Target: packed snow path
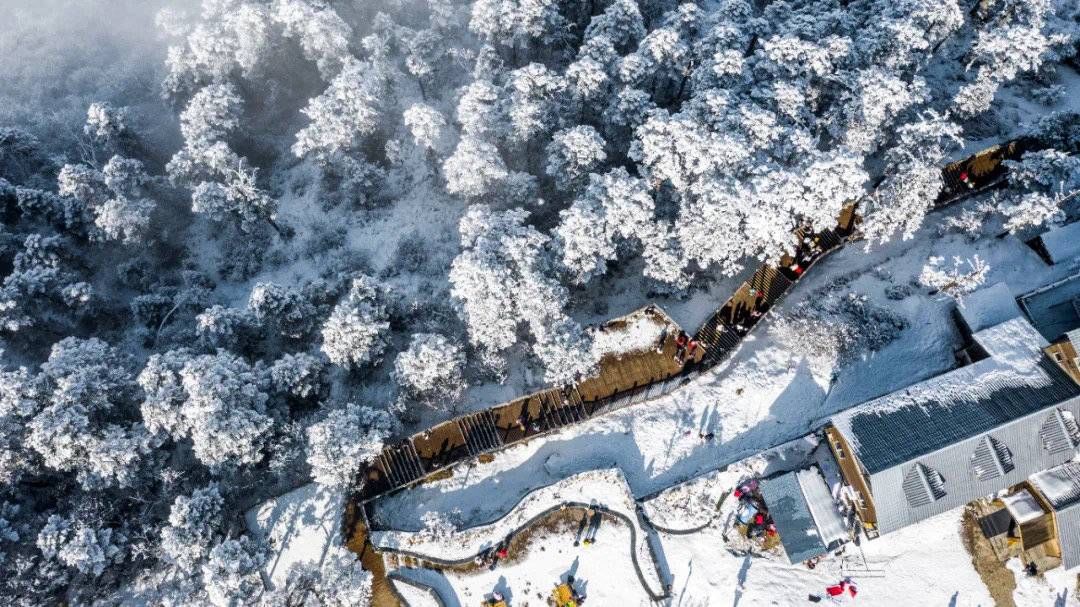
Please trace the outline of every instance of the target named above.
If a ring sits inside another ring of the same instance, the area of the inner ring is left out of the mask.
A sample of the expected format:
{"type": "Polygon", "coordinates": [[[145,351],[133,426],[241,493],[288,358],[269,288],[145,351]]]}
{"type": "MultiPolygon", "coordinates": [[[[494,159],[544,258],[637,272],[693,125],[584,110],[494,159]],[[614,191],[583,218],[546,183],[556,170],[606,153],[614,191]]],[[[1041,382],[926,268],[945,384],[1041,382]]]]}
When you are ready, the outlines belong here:
{"type": "Polygon", "coordinates": [[[371,532],[371,543],[381,552],[407,556],[440,568],[471,564],[475,557],[496,548],[554,513],[570,509],[580,510],[583,514],[593,511],[619,519],[630,529],[631,555],[638,580],[649,595],[656,599],[666,596],[666,585],[649,542],[649,535],[652,531],[639,513],[637,505],[623,476],[618,470],[593,470],[569,477],[552,485],[535,490],[524,497],[501,518],[490,523],[459,530],[450,528],[442,532],[385,530],[371,532]]]}

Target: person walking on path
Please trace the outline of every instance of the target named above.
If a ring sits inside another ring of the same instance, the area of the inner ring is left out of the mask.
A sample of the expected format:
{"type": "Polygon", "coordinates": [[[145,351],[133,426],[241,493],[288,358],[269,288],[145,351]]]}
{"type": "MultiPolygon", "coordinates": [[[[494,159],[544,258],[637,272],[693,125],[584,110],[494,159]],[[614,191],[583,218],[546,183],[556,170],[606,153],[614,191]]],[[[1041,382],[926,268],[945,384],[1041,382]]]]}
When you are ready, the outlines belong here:
{"type": "Polygon", "coordinates": [[[675,340],[676,349],[674,357],[675,362],[681,364],[685,351],[690,340],[689,336],[684,331],[680,331],[675,340]]]}
{"type": "Polygon", "coordinates": [[[680,364],[685,364],[687,360],[693,360],[699,345],[698,341],[694,339],[690,339],[688,342],[685,350],[681,360],[680,359],[680,364]]]}
{"type": "Polygon", "coordinates": [[[596,543],[596,536],[601,523],[602,517],[600,512],[590,508],[588,513],[591,517],[589,526],[583,541],[584,546],[588,546],[596,543]]]}

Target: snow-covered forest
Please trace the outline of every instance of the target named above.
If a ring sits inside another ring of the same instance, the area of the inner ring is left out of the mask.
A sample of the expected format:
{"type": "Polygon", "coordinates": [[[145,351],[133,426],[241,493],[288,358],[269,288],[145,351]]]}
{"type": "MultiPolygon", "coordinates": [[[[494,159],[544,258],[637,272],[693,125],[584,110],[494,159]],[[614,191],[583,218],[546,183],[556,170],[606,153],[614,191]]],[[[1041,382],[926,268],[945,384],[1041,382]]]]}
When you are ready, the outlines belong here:
{"type": "MultiPolygon", "coordinates": [[[[677,307],[724,279],[793,251],[795,227],[831,228],[845,204],[860,199],[868,245],[913,235],[943,186],[939,167],[963,152],[1035,130],[1057,144],[1017,162],[1010,187],[965,227],[976,230],[993,214],[1018,233],[1063,221],[1080,185],[1080,117],[1059,112],[1079,90],[1080,6],[1072,0],[587,0],[209,0],[186,2],[8,1],[0,27],[0,580],[6,600],[18,605],[133,601],[154,604],[362,605],[367,575],[344,547],[317,567],[295,569],[287,586],[265,592],[259,574],[267,548],[245,534],[239,512],[309,481],[347,488],[384,442],[439,419],[537,388],[589,376],[601,355],[591,336],[594,324],[654,301],[677,307]]],[[[903,329],[902,323],[855,300],[829,303],[851,316],[852,333],[867,315],[893,326],[870,338],[838,336],[819,346],[844,354],[903,329]]],[[[924,284],[947,292],[978,284],[978,259],[955,266],[941,260],[927,266],[924,284]]],[[[790,319],[794,329],[820,322],[820,311],[790,319]]]]}

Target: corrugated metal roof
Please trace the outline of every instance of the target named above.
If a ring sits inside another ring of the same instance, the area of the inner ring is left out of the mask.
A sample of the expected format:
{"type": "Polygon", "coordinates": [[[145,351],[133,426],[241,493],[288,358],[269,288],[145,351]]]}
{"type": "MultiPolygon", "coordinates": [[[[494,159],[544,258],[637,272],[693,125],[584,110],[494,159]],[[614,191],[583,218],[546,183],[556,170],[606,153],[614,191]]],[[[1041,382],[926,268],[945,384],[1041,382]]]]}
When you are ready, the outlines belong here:
{"type": "Polygon", "coordinates": [[[1044,380],[1040,385],[1023,384],[1019,385],[996,373],[973,373],[964,380],[972,382],[966,389],[910,395],[907,403],[885,411],[857,411],[834,418],[834,423],[853,443],[857,455],[868,473],[872,474],[911,460],[969,437],[989,431],[1006,423],[1080,394],[1080,388],[1054,362],[1044,357],[1037,363],[1044,380]],[[843,419],[843,423],[836,423],[836,419],[843,419]]]}
{"type": "Polygon", "coordinates": [[[1070,462],[1036,474],[1029,479],[1032,483],[1055,509],[1061,509],[1080,503],[1080,462],[1070,462]]]}
{"type": "Polygon", "coordinates": [[[879,532],[884,534],[964,505],[974,499],[992,494],[1021,482],[1033,474],[1064,463],[1075,455],[1075,449],[1063,450],[1049,450],[1039,436],[1040,429],[1049,421],[1056,421],[1058,414],[1057,409],[1076,415],[1080,414],[1080,395],[1060,403],[1057,407],[1040,410],[992,429],[989,433],[976,435],[873,474],[869,478],[879,532]],[[988,434],[1000,445],[1008,449],[1012,456],[1013,468],[1006,473],[988,478],[980,478],[975,464],[976,454],[988,434]],[[937,492],[926,492],[927,499],[913,504],[904,489],[904,480],[919,467],[931,471],[940,477],[937,492]]]}
{"type": "Polygon", "coordinates": [[[1080,327],[1080,316],[1075,303],[1080,296],[1080,273],[1021,296],[1018,301],[1031,320],[1036,329],[1049,341],[1054,341],[1068,331],[1080,327]]]}
{"type": "Polygon", "coordinates": [[[845,436],[868,475],[880,533],[887,533],[1016,484],[1031,475],[1072,459],[1080,439],[1074,416],[1080,414],[1080,387],[1040,349],[1046,343],[1027,321],[1018,317],[974,335],[991,357],[859,406],[833,417],[833,425],[845,436]]]}
{"type": "Polygon", "coordinates": [[[781,542],[791,563],[800,563],[826,553],[827,549],[805,499],[796,472],[791,472],[773,478],[762,480],[759,484],[759,490],[775,523],[781,542]]]}
{"type": "Polygon", "coordinates": [[[1055,516],[1058,536],[1062,554],[1062,565],[1066,570],[1080,565],[1080,505],[1074,504],[1073,506],[1057,512],[1055,516]]]}
{"type": "Polygon", "coordinates": [[[922,455],[989,431],[1006,423],[1080,394],[1080,387],[1067,376],[1062,369],[1041,351],[1046,343],[1024,318],[1015,318],[974,335],[991,357],[868,402],[833,416],[832,423],[847,439],[867,472],[872,474],[915,459],[922,455]]]}

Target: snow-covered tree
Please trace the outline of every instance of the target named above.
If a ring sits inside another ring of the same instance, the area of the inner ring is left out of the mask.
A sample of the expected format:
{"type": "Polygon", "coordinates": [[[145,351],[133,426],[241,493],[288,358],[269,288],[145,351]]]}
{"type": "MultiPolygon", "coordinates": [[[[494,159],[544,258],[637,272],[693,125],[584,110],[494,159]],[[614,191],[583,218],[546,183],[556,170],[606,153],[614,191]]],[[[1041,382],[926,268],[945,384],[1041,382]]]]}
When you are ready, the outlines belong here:
{"type": "Polygon", "coordinates": [[[965,295],[974,291],[984,284],[990,269],[988,264],[976,255],[966,260],[954,256],[952,269],[944,265],[944,257],[931,256],[918,277],[920,284],[946,294],[955,299],[960,300],[965,295]]]}
{"type": "Polygon", "coordinates": [[[202,88],[192,97],[180,115],[181,133],[187,146],[196,150],[206,149],[222,139],[239,126],[239,116],[243,103],[238,91],[233,84],[214,84],[202,88]]]}
{"type": "Polygon", "coordinates": [[[1060,225],[1067,217],[1061,207],[1065,197],[1058,195],[1050,195],[1040,192],[1030,192],[1015,198],[1012,202],[1001,207],[1001,212],[1006,216],[1007,220],[1004,227],[1014,233],[1030,227],[1060,225]]]}
{"type": "Polygon", "coordinates": [[[190,496],[183,495],[176,497],[171,507],[167,525],[161,529],[161,551],[165,560],[187,572],[194,572],[208,557],[215,538],[222,523],[221,516],[224,502],[216,484],[195,490],[190,496]]]}
{"type": "Polygon", "coordinates": [[[483,205],[473,205],[459,224],[463,250],[453,262],[450,273],[451,293],[459,302],[461,315],[468,329],[470,341],[495,367],[500,356],[517,342],[517,323],[522,322],[528,326],[535,340],[532,350],[545,365],[547,381],[563,383],[592,372],[595,364],[591,354],[591,339],[563,312],[567,292],[554,278],[550,255],[545,249],[550,239],[524,223],[528,213],[520,209],[498,213],[483,205]]]}
{"type": "Polygon", "coordinates": [[[409,348],[399,354],[395,360],[394,373],[399,384],[411,396],[433,404],[453,404],[462,396],[466,385],[463,376],[465,364],[465,355],[461,347],[452,343],[443,336],[437,334],[419,333],[413,335],[409,348]]]}
{"type": "Polygon", "coordinates": [[[550,131],[555,125],[555,119],[565,86],[565,82],[543,64],[531,63],[510,73],[508,84],[509,88],[508,115],[513,139],[527,143],[542,134],[550,131]]]}
{"type": "Polygon", "coordinates": [[[315,308],[300,288],[283,286],[268,282],[256,284],[252,289],[248,301],[248,311],[256,321],[286,337],[294,339],[301,339],[314,329],[317,321],[315,308]]]}
{"type": "Polygon", "coordinates": [[[547,161],[546,172],[555,179],[556,186],[562,190],[570,190],[583,182],[587,174],[595,171],[606,160],[605,141],[592,126],[577,126],[556,132],[547,148],[547,161]]]}
{"type": "Polygon", "coordinates": [[[199,23],[190,29],[171,18],[167,12],[158,17],[158,25],[168,34],[182,38],[179,42],[169,48],[166,61],[168,72],[164,84],[165,93],[173,95],[190,90],[201,84],[224,81],[235,73],[254,74],[270,43],[269,18],[265,7],[260,3],[237,0],[203,0],[199,23]]]}
{"type": "Polygon", "coordinates": [[[312,469],[312,475],[316,482],[333,487],[347,487],[356,481],[364,466],[382,451],[384,443],[397,429],[397,421],[386,411],[350,403],[341,408],[331,410],[323,421],[311,425],[307,430],[308,444],[307,460],[312,469]]]}
{"type": "Polygon", "coordinates": [[[257,184],[258,170],[231,149],[223,139],[238,126],[242,100],[233,84],[212,84],[199,90],[188,103],[181,115],[181,129],[185,142],[184,148],[175,154],[165,169],[174,183],[190,186],[192,190],[192,210],[206,215],[216,221],[238,220],[242,231],[251,231],[255,225],[265,220],[276,228],[274,221],[278,202],[257,184]]]}
{"type": "Polygon", "coordinates": [[[460,140],[454,152],[443,162],[443,170],[447,185],[447,192],[469,198],[479,198],[493,193],[507,178],[509,174],[504,162],[497,148],[492,144],[482,140],[467,136],[460,140]]]}
{"type": "Polygon", "coordinates": [[[609,41],[616,52],[620,54],[626,54],[635,48],[647,33],[642,15],[637,1],[632,0],[616,0],[608,5],[602,14],[592,17],[584,33],[584,38],[588,40],[602,37],[609,41]]]}
{"type": "Polygon", "coordinates": [[[237,539],[226,539],[212,548],[205,563],[201,566],[202,580],[210,603],[216,607],[234,607],[255,603],[264,588],[260,572],[261,568],[267,557],[265,549],[244,534],[237,539]]]}
{"type": "Polygon", "coordinates": [[[456,109],[456,119],[466,134],[477,138],[500,132],[500,128],[504,121],[501,108],[499,89],[489,80],[477,79],[468,84],[461,90],[456,109]]]}
{"type": "Polygon", "coordinates": [[[561,40],[565,37],[566,22],[560,12],[559,3],[555,0],[478,0],[472,3],[469,28],[488,43],[503,45],[516,49],[527,49],[530,45],[539,43],[549,45],[561,40]]]}
{"type": "Polygon", "coordinates": [[[319,580],[314,589],[314,593],[323,607],[347,607],[370,604],[372,595],[372,575],[363,569],[357,555],[345,546],[337,545],[331,548],[321,564],[319,580]]]}
{"type": "Polygon", "coordinates": [[[309,124],[296,134],[297,139],[292,149],[295,155],[302,158],[310,155],[322,161],[336,153],[347,152],[357,147],[363,138],[375,132],[384,109],[387,82],[379,67],[372,63],[353,60],[348,62],[323,93],[311,99],[302,113],[309,118],[309,124]]]}
{"type": "Polygon", "coordinates": [[[37,546],[47,559],[57,559],[65,565],[92,577],[99,577],[107,567],[123,560],[124,552],[122,546],[127,539],[122,535],[109,528],[96,528],[80,523],[76,523],[56,515],[51,515],[37,537],[37,546]]]}
{"type": "Polygon", "coordinates": [[[322,328],[322,350],[332,363],[347,368],[358,367],[373,361],[381,355],[387,344],[387,332],[389,328],[388,315],[384,305],[380,287],[370,277],[362,276],[352,281],[348,292],[336,306],[322,328]]]}
{"type": "Polygon", "coordinates": [[[54,344],[48,360],[42,366],[42,373],[52,387],[47,405],[28,422],[27,445],[38,452],[47,466],[57,470],[75,472],[80,484],[87,489],[115,486],[128,487],[135,481],[139,459],[147,452],[146,438],[141,427],[120,425],[125,418],[115,410],[124,408],[133,394],[134,383],[128,368],[128,359],[114,348],[96,338],[86,340],[70,337],[54,344]]]}
{"type": "Polygon", "coordinates": [[[182,407],[186,399],[180,372],[192,356],[188,350],[173,350],[164,353],[151,355],[142,371],[138,375],[137,381],[146,396],[140,407],[143,423],[150,432],[165,436],[181,436],[187,433],[187,422],[182,415],[182,407]]]}
{"type": "Polygon", "coordinates": [[[248,308],[231,308],[220,305],[214,305],[200,313],[195,319],[196,325],[195,329],[197,335],[203,343],[213,348],[239,349],[249,337],[254,326],[259,322],[248,308]]]}
{"type": "Polygon", "coordinates": [[[655,215],[655,204],[643,181],[630,176],[624,168],[619,167],[603,175],[589,174],[589,184],[569,208],[560,213],[561,221],[555,232],[562,263],[569,271],[574,281],[582,284],[606,271],[607,262],[616,260],[621,243],[635,240],[645,246],[655,243],[654,235],[663,229],[655,215]]]}
{"type": "Polygon", "coordinates": [[[127,108],[117,108],[106,102],[95,102],[88,107],[86,121],[83,128],[84,134],[96,143],[105,144],[116,142],[127,133],[127,108]]]}
{"type": "Polygon", "coordinates": [[[438,149],[444,137],[447,122],[442,113],[429,105],[417,103],[406,109],[403,115],[404,123],[412,136],[415,144],[419,147],[426,149],[438,149]]]}
{"type": "Polygon", "coordinates": [[[370,604],[372,593],[372,574],[363,569],[356,553],[341,545],[332,545],[319,563],[306,562],[292,566],[288,572],[284,586],[277,586],[271,596],[263,595],[263,602],[268,605],[309,605],[323,607],[350,607],[370,604]]]}
{"type": "Polygon", "coordinates": [[[212,468],[255,463],[263,457],[263,444],[273,421],[266,413],[266,378],[263,372],[253,368],[241,358],[226,352],[216,354],[199,356],[186,361],[180,371],[180,378],[187,397],[181,407],[182,428],[191,438],[195,455],[204,463],[212,468]]]}
{"type": "Polygon", "coordinates": [[[297,39],[307,59],[315,62],[321,75],[327,79],[332,78],[352,57],[349,48],[349,42],[353,35],[352,29],[338,14],[333,7],[321,0],[275,0],[272,6],[272,18],[283,25],[286,36],[297,39]]]}
{"type": "Polygon", "coordinates": [[[951,144],[959,145],[961,128],[947,117],[930,112],[897,129],[897,144],[885,154],[889,160],[890,168],[883,181],[869,198],[863,210],[865,221],[862,229],[870,242],[886,242],[898,232],[906,239],[911,238],[944,186],[940,164],[947,155],[951,144]]]}
{"type": "Polygon", "coordinates": [[[323,393],[326,380],[326,366],[324,361],[310,354],[302,352],[294,354],[286,354],[272,364],[270,371],[273,385],[276,390],[300,399],[311,399],[323,393]]]}
{"type": "Polygon", "coordinates": [[[1054,149],[1025,153],[1020,161],[1007,161],[1009,183],[1018,191],[1000,210],[1007,217],[1006,228],[1014,232],[1031,227],[1060,224],[1067,217],[1062,207],[1068,201],[1080,194],[1080,158],[1054,149]]]}

